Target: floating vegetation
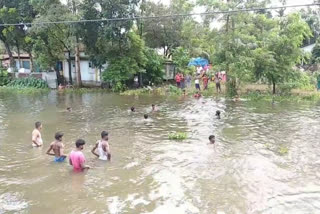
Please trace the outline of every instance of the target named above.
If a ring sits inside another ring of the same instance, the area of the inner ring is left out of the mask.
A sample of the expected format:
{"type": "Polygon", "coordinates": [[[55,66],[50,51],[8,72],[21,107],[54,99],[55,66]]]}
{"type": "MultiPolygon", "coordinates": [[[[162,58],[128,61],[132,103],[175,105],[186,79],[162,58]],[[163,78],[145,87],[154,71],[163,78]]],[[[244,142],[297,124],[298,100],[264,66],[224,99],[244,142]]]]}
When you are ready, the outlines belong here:
{"type": "Polygon", "coordinates": [[[169,139],[172,140],[183,140],[187,139],[187,133],[183,132],[173,132],[175,133],[170,133],[169,135],[169,139]]]}
{"type": "Polygon", "coordinates": [[[278,149],[278,153],[281,155],[285,155],[288,154],[289,148],[285,146],[280,146],[278,149]]]}

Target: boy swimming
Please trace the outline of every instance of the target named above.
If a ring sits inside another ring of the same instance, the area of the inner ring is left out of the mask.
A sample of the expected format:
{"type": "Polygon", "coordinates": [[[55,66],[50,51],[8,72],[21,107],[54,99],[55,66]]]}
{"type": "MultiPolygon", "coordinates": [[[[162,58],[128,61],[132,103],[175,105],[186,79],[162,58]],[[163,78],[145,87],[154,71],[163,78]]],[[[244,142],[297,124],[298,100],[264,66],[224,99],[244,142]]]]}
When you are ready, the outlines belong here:
{"type": "Polygon", "coordinates": [[[209,144],[215,144],[215,136],[214,135],[210,135],[209,138],[209,142],[210,140],[209,144]]]}
{"type": "Polygon", "coordinates": [[[69,164],[73,166],[73,170],[76,172],[81,172],[85,170],[85,169],[89,169],[90,167],[85,165],[86,160],[84,154],[82,153],[83,147],[84,149],[85,141],[82,139],[78,139],[75,144],[76,145],[76,149],[71,152],[69,156],[69,164]]]}
{"type": "Polygon", "coordinates": [[[54,141],[51,143],[49,148],[46,154],[53,156],[55,156],[54,158],[54,162],[64,162],[64,161],[66,157],[63,152],[64,148],[64,144],[62,142],[63,133],[59,132],[58,131],[55,135],[55,141],[54,141]],[[51,150],[53,150],[53,153],[51,153],[51,150]]]}
{"type": "Polygon", "coordinates": [[[222,118],[220,117],[220,113],[221,113],[218,109],[216,112],[216,115],[215,115],[217,118],[218,119],[222,118]]]}
{"type": "Polygon", "coordinates": [[[131,108],[131,112],[135,112],[135,107],[132,106],[131,108]]]}
{"type": "Polygon", "coordinates": [[[152,104],[152,112],[155,112],[156,111],[155,104],[152,104]]]}
{"type": "Polygon", "coordinates": [[[198,90],[194,96],[194,98],[199,99],[201,96],[200,92],[198,90]]]}
{"type": "Polygon", "coordinates": [[[144,119],[148,119],[149,115],[148,117],[148,114],[144,114],[144,119]]]}
{"type": "Polygon", "coordinates": [[[98,141],[95,146],[92,150],[91,152],[101,160],[111,160],[111,156],[110,149],[108,141],[108,132],[104,131],[101,134],[101,140],[98,141]],[[98,149],[98,154],[94,151],[97,149],[98,149]]]}
{"type": "Polygon", "coordinates": [[[41,135],[42,126],[41,122],[36,122],[35,124],[35,128],[32,133],[32,146],[35,147],[41,147],[43,145],[43,141],[41,135]]]}

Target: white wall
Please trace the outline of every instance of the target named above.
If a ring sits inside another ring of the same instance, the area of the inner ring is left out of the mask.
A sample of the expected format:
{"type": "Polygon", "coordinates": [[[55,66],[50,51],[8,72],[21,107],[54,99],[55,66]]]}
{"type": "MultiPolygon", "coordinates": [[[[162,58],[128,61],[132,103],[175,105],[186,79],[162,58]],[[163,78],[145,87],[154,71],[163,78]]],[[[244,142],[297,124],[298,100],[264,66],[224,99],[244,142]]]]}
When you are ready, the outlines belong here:
{"type": "MultiPolygon", "coordinates": [[[[80,65],[81,77],[83,82],[87,82],[85,81],[92,82],[100,82],[100,74],[99,69],[95,68],[89,67],[89,61],[87,60],[81,60],[80,65]]],[[[68,81],[69,77],[69,67],[68,62],[69,61],[65,60],[63,62],[63,74],[64,76],[68,81]]],[[[73,60],[72,63],[71,69],[72,73],[72,77],[74,81],[76,78],[75,62],[73,60]]],[[[92,67],[92,62],[91,65],[92,67]]]]}

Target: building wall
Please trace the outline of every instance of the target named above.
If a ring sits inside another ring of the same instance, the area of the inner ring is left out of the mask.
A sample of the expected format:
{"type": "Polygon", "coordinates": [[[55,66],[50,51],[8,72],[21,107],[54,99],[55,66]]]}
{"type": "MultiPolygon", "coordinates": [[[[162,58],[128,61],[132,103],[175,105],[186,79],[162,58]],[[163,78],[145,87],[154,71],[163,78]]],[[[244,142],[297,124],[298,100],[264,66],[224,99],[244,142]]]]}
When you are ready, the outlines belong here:
{"type": "MultiPolygon", "coordinates": [[[[80,65],[81,77],[84,84],[89,83],[99,83],[101,82],[100,77],[100,73],[99,69],[95,68],[93,68],[93,64],[88,60],[81,60],[80,65]]],[[[69,68],[68,61],[64,60],[63,63],[63,75],[67,81],[69,78],[69,68]]],[[[76,78],[75,61],[72,61],[71,72],[72,70],[72,78],[75,82],[76,78]]]]}

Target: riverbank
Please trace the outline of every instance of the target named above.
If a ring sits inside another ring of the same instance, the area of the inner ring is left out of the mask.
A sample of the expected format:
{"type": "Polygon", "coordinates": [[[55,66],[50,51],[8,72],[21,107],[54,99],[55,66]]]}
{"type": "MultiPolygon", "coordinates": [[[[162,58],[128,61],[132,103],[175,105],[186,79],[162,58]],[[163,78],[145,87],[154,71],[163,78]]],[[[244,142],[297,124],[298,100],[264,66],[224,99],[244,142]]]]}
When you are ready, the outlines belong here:
{"type": "MultiPolygon", "coordinates": [[[[295,89],[288,93],[281,93],[273,95],[268,85],[264,85],[250,84],[242,86],[238,91],[239,96],[235,97],[231,97],[227,96],[226,89],[225,85],[222,85],[222,93],[217,93],[216,89],[214,84],[209,84],[208,89],[200,92],[203,97],[224,97],[224,98],[237,100],[238,99],[244,99],[250,101],[256,101],[261,100],[273,102],[290,101],[320,101],[320,92],[313,90],[312,91],[308,90],[295,89]]],[[[180,89],[173,85],[166,84],[161,86],[153,87],[148,86],[143,88],[135,89],[130,89],[120,93],[121,96],[141,96],[145,95],[166,96],[174,97],[181,96],[192,96],[198,91],[193,87],[183,89],[185,90],[180,89]]],[[[0,94],[9,94],[13,93],[22,94],[34,94],[49,93],[52,89],[23,88],[9,87],[0,87],[0,94]]],[[[69,88],[61,91],[53,90],[59,93],[73,93],[77,94],[96,93],[115,93],[108,89],[94,88],[69,88]]]]}

